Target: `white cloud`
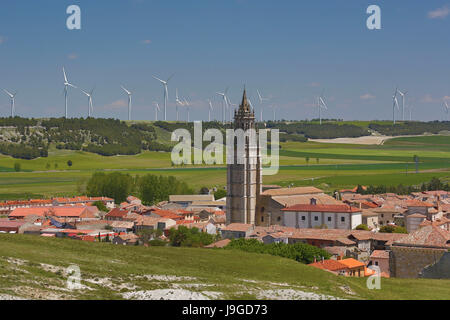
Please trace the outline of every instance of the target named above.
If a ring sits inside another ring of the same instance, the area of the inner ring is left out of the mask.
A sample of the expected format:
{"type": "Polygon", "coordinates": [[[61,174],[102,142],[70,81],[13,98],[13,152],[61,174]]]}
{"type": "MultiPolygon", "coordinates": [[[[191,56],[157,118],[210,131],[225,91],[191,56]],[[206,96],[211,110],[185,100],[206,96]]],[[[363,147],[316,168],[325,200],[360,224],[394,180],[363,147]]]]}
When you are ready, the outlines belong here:
{"type": "Polygon", "coordinates": [[[4,43],[5,42],[7,38],[3,36],[0,35],[0,45],[4,43]]]}
{"type": "Polygon", "coordinates": [[[370,94],[371,93],[367,93],[365,94],[360,96],[360,99],[365,100],[370,100],[375,98],[375,96],[370,94]]]}
{"type": "Polygon", "coordinates": [[[448,6],[444,6],[442,7],[428,12],[428,18],[433,19],[443,19],[447,17],[450,14],[450,10],[448,6]]]}
{"type": "Polygon", "coordinates": [[[146,40],[142,40],[141,43],[144,44],[150,44],[153,42],[151,40],[147,39],[146,40]]]}
{"type": "Polygon", "coordinates": [[[109,104],[104,106],[105,109],[116,109],[126,107],[128,106],[127,101],[123,99],[119,99],[121,100],[117,100],[109,104]]]}
{"type": "Polygon", "coordinates": [[[72,53],[68,55],[67,58],[71,60],[74,60],[78,58],[78,55],[74,53],[72,53]]]}

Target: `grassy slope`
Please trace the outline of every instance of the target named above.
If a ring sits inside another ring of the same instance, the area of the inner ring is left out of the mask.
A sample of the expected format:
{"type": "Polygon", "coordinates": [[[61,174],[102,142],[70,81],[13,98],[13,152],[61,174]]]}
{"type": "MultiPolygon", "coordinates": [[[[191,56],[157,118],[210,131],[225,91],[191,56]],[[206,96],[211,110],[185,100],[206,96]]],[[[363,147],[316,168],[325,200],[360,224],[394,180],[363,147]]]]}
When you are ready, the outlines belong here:
{"type": "MultiPolygon", "coordinates": [[[[42,270],[41,263],[64,267],[75,264],[80,267],[83,279],[110,278],[114,284],[127,283],[138,286],[137,290],[150,290],[170,287],[170,283],[165,283],[136,279],[140,275],[170,275],[194,277],[198,279],[185,280],[184,283],[200,283],[204,290],[222,292],[223,298],[236,299],[254,299],[260,290],[288,288],[331,295],[343,298],[366,299],[450,299],[450,280],[402,279],[382,279],[381,290],[367,290],[364,279],[340,277],[287,259],[266,255],[246,253],[238,251],[161,247],[128,247],[97,243],[89,243],[66,239],[50,239],[34,236],[0,234],[0,293],[19,295],[30,298],[43,298],[54,297],[91,299],[95,298],[106,299],[121,298],[117,290],[112,290],[100,285],[82,282],[95,290],[69,293],[59,289],[65,282],[63,274],[42,270]],[[26,263],[18,266],[8,262],[7,258],[24,259],[26,263]],[[350,296],[342,290],[343,286],[349,287],[355,294],[350,296]],[[286,286],[272,284],[285,282],[286,286]]],[[[183,287],[183,280],[177,283],[183,287]]],[[[201,287],[193,290],[202,291],[201,287]]],[[[122,288],[122,292],[129,291],[122,288]]]]}
{"type": "MultiPolygon", "coordinates": [[[[341,188],[351,187],[357,184],[372,185],[383,184],[391,185],[404,184],[417,184],[429,180],[435,176],[448,180],[450,175],[450,145],[446,136],[396,138],[381,146],[368,146],[360,145],[286,142],[282,144],[280,155],[281,167],[277,175],[264,177],[264,183],[304,185],[311,184],[322,187],[329,191],[341,188]],[[414,169],[412,158],[416,153],[420,159],[420,174],[410,174],[414,169]],[[306,162],[306,156],[310,158],[308,166],[306,162]],[[410,175],[406,176],[407,165],[410,175]],[[316,158],[320,158],[318,164],[316,158]]],[[[0,199],[20,197],[25,198],[41,195],[49,196],[60,195],[72,195],[80,192],[80,188],[87,180],[94,170],[125,170],[132,174],[141,174],[150,173],[176,176],[198,189],[203,186],[223,186],[226,178],[224,168],[172,168],[170,164],[170,153],[144,152],[140,155],[105,157],[85,152],[51,149],[49,157],[32,160],[19,160],[0,155],[0,199]],[[15,162],[20,162],[23,172],[11,172],[15,162]],[[67,160],[72,160],[73,166],[68,168],[67,160]],[[50,163],[50,172],[45,166],[50,163]],[[58,163],[58,169],[54,168],[54,163],[58,163]]]]}

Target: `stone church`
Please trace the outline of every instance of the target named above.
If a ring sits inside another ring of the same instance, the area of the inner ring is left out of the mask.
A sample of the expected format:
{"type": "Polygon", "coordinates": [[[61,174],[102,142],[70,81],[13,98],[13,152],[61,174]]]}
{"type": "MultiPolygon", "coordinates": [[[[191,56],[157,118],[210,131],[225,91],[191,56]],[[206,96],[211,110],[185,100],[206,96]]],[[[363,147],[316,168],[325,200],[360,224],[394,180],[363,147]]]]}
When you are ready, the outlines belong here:
{"type": "MultiPolygon", "coordinates": [[[[255,139],[256,143],[251,143],[251,137],[245,136],[244,150],[240,150],[244,158],[238,161],[238,144],[235,138],[233,143],[234,153],[234,158],[232,164],[227,163],[227,186],[226,211],[227,224],[232,223],[238,223],[255,224],[256,208],[257,200],[262,192],[262,175],[261,154],[257,136],[255,139]]],[[[244,90],[242,101],[239,107],[235,112],[234,117],[234,130],[241,129],[245,131],[249,129],[256,129],[254,109],[252,110],[246,96],[245,88],[244,90]]]]}

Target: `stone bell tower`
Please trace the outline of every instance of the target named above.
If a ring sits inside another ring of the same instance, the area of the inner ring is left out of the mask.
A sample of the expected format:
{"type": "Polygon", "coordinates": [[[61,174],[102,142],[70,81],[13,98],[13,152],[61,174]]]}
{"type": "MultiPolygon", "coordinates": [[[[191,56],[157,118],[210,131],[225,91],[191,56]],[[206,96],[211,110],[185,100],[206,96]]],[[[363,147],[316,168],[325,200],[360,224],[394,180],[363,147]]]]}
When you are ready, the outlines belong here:
{"type": "Polygon", "coordinates": [[[233,139],[234,157],[234,161],[227,164],[227,186],[226,211],[227,224],[232,223],[240,223],[255,224],[256,202],[262,191],[262,177],[261,158],[258,139],[256,132],[255,117],[254,110],[252,110],[246,96],[246,92],[244,88],[242,101],[239,107],[235,112],[234,117],[234,130],[242,129],[245,132],[251,128],[257,137],[245,135],[244,143],[239,146],[236,138],[233,139]]]}

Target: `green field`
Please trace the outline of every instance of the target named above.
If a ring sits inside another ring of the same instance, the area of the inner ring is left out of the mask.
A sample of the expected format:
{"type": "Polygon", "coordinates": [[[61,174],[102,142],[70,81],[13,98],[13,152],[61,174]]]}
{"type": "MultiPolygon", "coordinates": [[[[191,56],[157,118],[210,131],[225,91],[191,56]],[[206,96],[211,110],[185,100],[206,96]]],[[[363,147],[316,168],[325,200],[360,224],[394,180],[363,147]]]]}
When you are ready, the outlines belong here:
{"type": "Polygon", "coordinates": [[[105,243],[91,243],[67,239],[50,239],[34,236],[0,234],[0,293],[34,299],[121,299],[123,294],[135,291],[182,288],[186,290],[202,293],[214,299],[255,299],[272,289],[271,299],[279,298],[285,289],[326,295],[339,298],[354,299],[450,299],[450,280],[411,279],[381,279],[381,290],[369,290],[366,286],[366,279],[341,277],[288,259],[262,254],[247,253],[233,250],[162,247],[122,246],[115,246],[105,243]],[[82,284],[91,289],[69,291],[65,289],[66,275],[64,269],[73,264],[80,267],[82,284]],[[176,276],[165,282],[160,276],[176,276]]]}
{"type": "MultiPolygon", "coordinates": [[[[271,176],[264,176],[264,183],[286,185],[293,184],[298,186],[311,185],[317,186],[331,192],[336,189],[352,187],[358,184],[367,185],[378,185],[419,184],[437,176],[447,182],[450,178],[450,136],[422,136],[420,137],[396,138],[388,141],[383,145],[360,145],[305,142],[287,142],[281,144],[280,157],[280,168],[278,174],[271,176]],[[420,160],[419,173],[415,174],[414,155],[418,155],[420,160]],[[305,160],[309,156],[309,163],[305,160]]],[[[80,151],[58,150],[54,148],[49,151],[49,157],[30,160],[20,160],[5,156],[0,156],[0,199],[28,198],[41,196],[72,195],[83,193],[87,179],[97,170],[128,172],[133,175],[140,175],[148,173],[175,176],[183,180],[196,189],[206,186],[211,187],[216,186],[220,187],[226,184],[226,167],[188,166],[172,168],[169,153],[146,151],[138,155],[105,157],[95,154],[80,151]],[[14,172],[14,165],[17,162],[21,164],[21,172],[14,172]],[[66,163],[69,159],[74,163],[70,168],[66,163]]]]}

